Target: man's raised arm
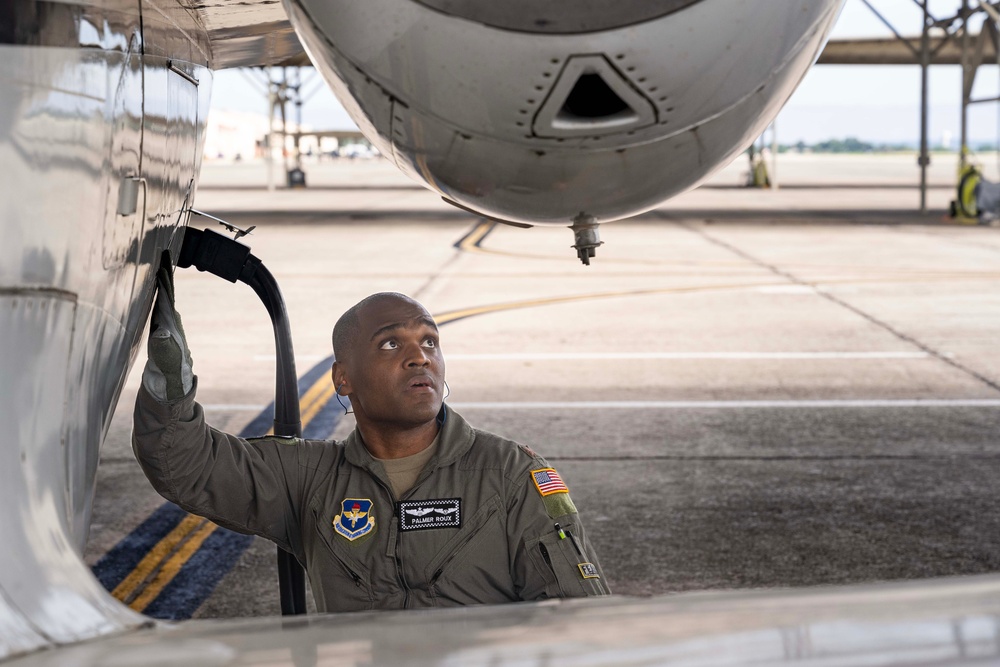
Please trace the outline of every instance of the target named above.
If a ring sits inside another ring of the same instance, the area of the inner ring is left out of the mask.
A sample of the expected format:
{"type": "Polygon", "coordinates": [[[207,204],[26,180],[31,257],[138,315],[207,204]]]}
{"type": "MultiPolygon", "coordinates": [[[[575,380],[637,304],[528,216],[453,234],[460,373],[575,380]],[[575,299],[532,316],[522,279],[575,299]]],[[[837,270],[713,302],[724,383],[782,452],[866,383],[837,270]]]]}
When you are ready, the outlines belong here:
{"type": "Polygon", "coordinates": [[[302,550],[297,528],[298,441],[294,439],[267,438],[251,442],[209,427],[205,422],[203,408],[195,401],[196,383],[191,358],[180,317],[175,308],[172,276],[168,268],[162,266],[157,274],[158,290],[152,314],[147,362],[135,406],[132,443],[134,453],[148,479],[161,495],[185,509],[239,532],[258,534],[297,554],[302,550]]]}

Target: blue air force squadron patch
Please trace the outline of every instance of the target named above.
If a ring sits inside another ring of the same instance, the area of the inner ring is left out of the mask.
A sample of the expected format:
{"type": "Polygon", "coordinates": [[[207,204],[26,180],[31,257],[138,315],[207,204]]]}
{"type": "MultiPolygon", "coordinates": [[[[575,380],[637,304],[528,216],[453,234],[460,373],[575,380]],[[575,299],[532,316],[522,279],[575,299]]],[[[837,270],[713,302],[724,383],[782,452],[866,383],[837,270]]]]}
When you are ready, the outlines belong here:
{"type": "Polygon", "coordinates": [[[375,518],[372,509],[372,500],[347,498],[342,501],[342,513],[335,516],[333,520],[333,527],[337,533],[351,541],[369,533],[375,528],[375,518]]]}

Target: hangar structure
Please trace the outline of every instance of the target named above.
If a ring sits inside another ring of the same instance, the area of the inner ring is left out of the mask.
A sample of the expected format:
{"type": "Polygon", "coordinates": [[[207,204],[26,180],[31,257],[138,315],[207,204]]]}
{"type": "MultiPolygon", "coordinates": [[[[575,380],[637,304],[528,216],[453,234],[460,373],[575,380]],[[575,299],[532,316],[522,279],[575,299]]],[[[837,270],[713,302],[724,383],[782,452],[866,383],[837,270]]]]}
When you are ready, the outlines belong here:
{"type": "Polygon", "coordinates": [[[919,36],[905,36],[879,10],[870,0],[861,0],[894,34],[889,38],[829,40],[816,64],[857,65],[915,65],[921,67],[921,91],[920,154],[918,160],[920,168],[920,212],[927,213],[927,168],[930,163],[928,140],[928,73],[931,65],[961,65],[963,74],[962,80],[960,141],[962,169],[967,166],[968,109],[971,104],[1000,102],[1000,97],[972,98],[972,90],[980,66],[1000,64],[998,42],[1000,19],[1000,3],[983,0],[964,0],[958,5],[952,0],[946,13],[932,13],[937,8],[933,0],[912,0],[922,14],[922,30],[919,36]],[[978,32],[972,32],[979,25],[978,32]]]}

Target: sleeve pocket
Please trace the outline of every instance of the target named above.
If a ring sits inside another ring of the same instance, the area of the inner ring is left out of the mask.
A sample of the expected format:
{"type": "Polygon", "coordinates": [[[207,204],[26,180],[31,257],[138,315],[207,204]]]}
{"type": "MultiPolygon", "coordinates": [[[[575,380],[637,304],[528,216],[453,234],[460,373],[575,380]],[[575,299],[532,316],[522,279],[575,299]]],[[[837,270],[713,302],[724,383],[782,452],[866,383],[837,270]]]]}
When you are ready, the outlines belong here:
{"type": "Polygon", "coordinates": [[[531,549],[531,556],[547,581],[546,592],[550,597],[577,597],[602,595],[607,594],[599,569],[587,556],[578,554],[571,539],[561,539],[555,533],[541,537],[531,549]]]}

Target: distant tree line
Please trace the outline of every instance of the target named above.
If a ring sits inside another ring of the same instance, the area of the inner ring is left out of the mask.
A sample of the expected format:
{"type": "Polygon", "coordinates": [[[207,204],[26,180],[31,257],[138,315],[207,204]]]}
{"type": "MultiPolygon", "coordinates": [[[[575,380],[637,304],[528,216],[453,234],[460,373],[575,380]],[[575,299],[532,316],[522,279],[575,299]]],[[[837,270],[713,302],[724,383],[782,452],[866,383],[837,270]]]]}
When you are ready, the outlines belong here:
{"type": "MultiPolygon", "coordinates": [[[[779,144],[779,153],[877,153],[910,152],[920,149],[918,144],[905,142],[899,143],[882,143],[878,144],[858,139],[854,137],[849,137],[844,139],[830,139],[825,141],[809,144],[803,141],[788,145],[784,144],[779,144]]],[[[993,152],[998,150],[997,144],[993,143],[980,142],[972,146],[973,151],[977,153],[993,152]]],[[[938,145],[930,146],[930,150],[938,152],[952,152],[957,149],[938,145]]]]}
{"type": "Polygon", "coordinates": [[[841,139],[831,139],[811,144],[801,141],[791,145],[779,145],[779,152],[783,153],[788,152],[804,153],[808,152],[819,153],[873,153],[906,151],[913,150],[913,146],[904,143],[892,144],[887,143],[877,144],[869,142],[852,137],[841,139]]]}

